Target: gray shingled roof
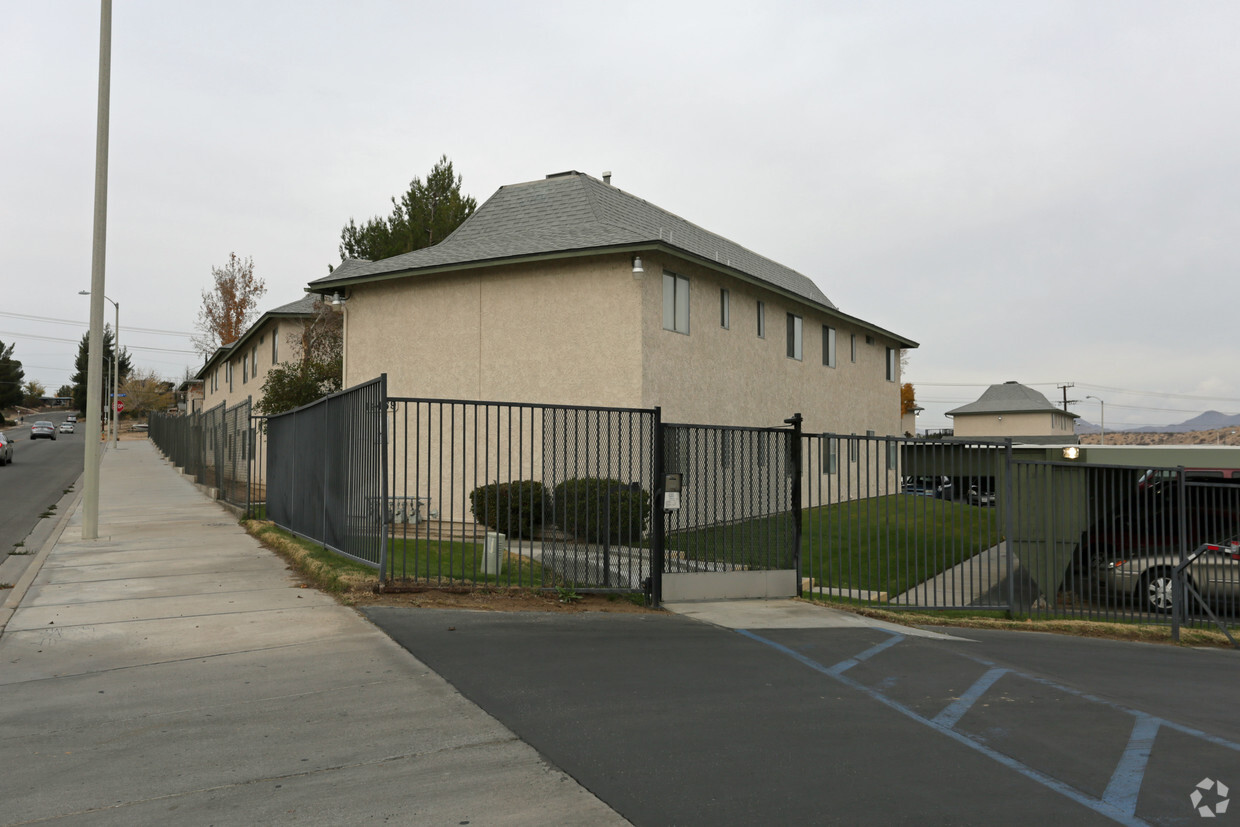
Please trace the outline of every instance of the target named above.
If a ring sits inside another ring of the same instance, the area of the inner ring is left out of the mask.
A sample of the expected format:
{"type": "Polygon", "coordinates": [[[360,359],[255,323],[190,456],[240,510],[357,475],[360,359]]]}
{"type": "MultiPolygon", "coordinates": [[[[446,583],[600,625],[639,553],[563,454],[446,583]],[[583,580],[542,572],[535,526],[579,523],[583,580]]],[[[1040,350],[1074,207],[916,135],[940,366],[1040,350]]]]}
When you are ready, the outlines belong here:
{"type": "Polygon", "coordinates": [[[1037,391],[1013,381],[990,386],[976,401],[946,412],[949,417],[959,414],[986,414],[1058,412],[1076,418],[1080,415],[1063,411],[1048,401],[1046,397],[1037,391]]]}
{"type": "Polygon", "coordinates": [[[809,278],[656,206],[587,175],[575,171],[535,181],[502,187],[444,241],[434,246],[375,262],[350,260],[328,276],[311,282],[312,289],[322,290],[336,283],[353,283],[396,273],[570,251],[586,251],[654,243],[720,264],[819,305],[837,309],[809,278]]]}
{"type": "Polygon", "coordinates": [[[222,359],[249,339],[255,331],[271,318],[276,316],[287,317],[309,317],[314,315],[314,304],[323,299],[320,295],[313,293],[307,293],[299,299],[265,312],[245,330],[239,339],[235,342],[218,347],[214,353],[207,358],[202,368],[195,374],[195,378],[204,378],[210,367],[222,359]]]}

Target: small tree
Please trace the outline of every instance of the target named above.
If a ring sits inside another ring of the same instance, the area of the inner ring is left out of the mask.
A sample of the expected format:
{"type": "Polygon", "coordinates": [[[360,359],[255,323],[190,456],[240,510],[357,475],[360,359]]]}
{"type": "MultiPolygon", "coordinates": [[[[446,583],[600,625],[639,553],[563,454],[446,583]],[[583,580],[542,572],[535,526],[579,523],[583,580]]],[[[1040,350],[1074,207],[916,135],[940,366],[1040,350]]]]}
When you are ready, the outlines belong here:
{"type": "Polygon", "coordinates": [[[901,413],[904,415],[915,413],[916,405],[914,386],[910,383],[905,383],[901,385],[900,393],[901,399],[901,413]]]}
{"type": "Polygon", "coordinates": [[[14,345],[6,345],[0,341],[0,409],[11,408],[21,403],[23,396],[24,371],[21,362],[13,358],[14,345]]]}
{"type": "Polygon", "coordinates": [[[57,391],[57,397],[66,398],[73,396],[73,386],[65,384],[61,386],[57,391]]]}
{"type": "Polygon", "coordinates": [[[213,267],[211,271],[214,284],[212,290],[202,292],[203,305],[195,325],[197,333],[191,338],[195,348],[205,357],[209,357],[218,347],[231,344],[239,339],[257,313],[257,302],[266,291],[265,283],[255,276],[252,258],[241,259],[234,253],[230,253],[228,263],[223,267],[213,267]]]}
{"type": "Polygon", "coordinates": [[[173,384],[163,380],[151,369],[131,376],[121,387],[121,392],[125,394],[123,417],[143,417],[149,412],[165,412],[176,404],[173,384]]]}
{"type": "Polygon", "coordinates": [[[42,404],[42,400],[46,393],[46,389],[41,382],[31,379],[26,382],[24,391],[25,397],[25,403],[27,407],[36,407],[42,404]]]}
{"type": "Polygon", "coordinates": [[[283,362],[271,368],[263,384],[260,398],[255,407],[258,412],[268,415],[278,414],[310,403],[340,388],[339,372],[336,367],[318,362],[304,360],[297,362],[283,362]]]}

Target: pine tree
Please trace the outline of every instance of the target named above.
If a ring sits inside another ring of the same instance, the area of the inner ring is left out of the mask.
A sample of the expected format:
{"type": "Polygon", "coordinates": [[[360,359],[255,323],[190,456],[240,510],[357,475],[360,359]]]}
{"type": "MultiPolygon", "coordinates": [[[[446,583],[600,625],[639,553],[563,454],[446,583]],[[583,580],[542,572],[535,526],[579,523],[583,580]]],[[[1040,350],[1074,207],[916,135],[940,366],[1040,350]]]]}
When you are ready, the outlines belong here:
{"type": "MultiPolygon", "coordinates": [[[[75,363],[75,374],[71,377],[73,404],[76,410],[85,412],[87,395],[87,385],[89,362],[89,332],[82,335],[75,363]]],[[[110,325],[105,325],[103,333],[103,379],[101,391],[101,398],[106,405],[111,390],[112,374],[111,361],[114,350],[114,340],[110,325]]],[[[122,350],[120,355],[118,385],[123,384],[132,372],[132,365],[128,350],[122,350]]]]}
{"type": "Polygon", "coordinates": [[[21,362],[13,358],[14,345],[6,345],[0,341],[0,409],[11,408],[21,403],[24,392],[24,372],[21,362]]]}
{"type": "Polygon", "coordinates": [[[475,198],[461,195],[462,178],[454,173],[452,164],[445,154],[434,166],[424,182],[418,176],[412,180],[407,191],[398,199],[392,196],[393,211],[388,217],[376,216],[359,227],[352,217],[342,230],[339,251],[342,261],[349,258],[380,260],[430,246],[443,240],[476,210],[475,198]]]}

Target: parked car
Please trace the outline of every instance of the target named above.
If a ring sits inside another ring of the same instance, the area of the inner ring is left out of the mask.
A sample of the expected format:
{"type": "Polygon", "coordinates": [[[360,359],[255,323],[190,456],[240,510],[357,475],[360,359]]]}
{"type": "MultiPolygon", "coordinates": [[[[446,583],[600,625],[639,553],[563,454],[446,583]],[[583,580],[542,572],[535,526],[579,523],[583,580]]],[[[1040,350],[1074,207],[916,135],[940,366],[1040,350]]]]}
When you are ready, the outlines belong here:
{"type": "Polygon", "coordinates": [[[910,476],[903,479],[903,493],[924,496],[929,496],[944,499],[951,499],[952,489],[952,482],[947,476],[910,476]]]}
{"type": "Polygon", "coordinates": [[[4,465],[12,463],[14,456],[14,441],[6,433],[0,432],[0,465],[4,465]]]}
{"type": "Polygon", "coordinates": [[[970,486],[967,496],[968,501],[971,505],[983,507],[993,507],[996,503],[996,497],[995,492],[975,484],[970,486]]]}
{"type": "MultiPolygon", "coordinates": [[[[1166,613],[1171,611],[1176,600],[1173,573],[1180,560],[1178,552],[1135,556],[1099,562],[1097,571],[1100,585],[1111,594],[1131,595],[1139,607],[1151,612],[1166,613]]],[[[1200,553],[1185,567],[1186,580],[1209,604],[1231,614],[1240,608],[1240,535],[1217,544],[1205,544],[1197,549],[1200,553]]]]}
{"type": "Polygon", "coordinates": [[[31,427],[31,439],[46,438],[56,440],[56,429],[53,423],[49,421],[35,421],[31,427]]]}
{"type": "Polygon", "coordinates": [[[65,421],[60,425],[59,432],[62,433],[75,433],[75,426],[74,422],[69,421],[65,421]]]}
{"type": "Polygon", "coordinates": [[[1095,521],[1082,535],[1078,553],[1078,566],[1081,571],[1116,560],[1173,554],[1178,556],[1182,549],[1191,550],[1205,543],[1216,543],[1240,533],[1240,477],[1197,481],[1189,480],[1181,493],[1178,478],[1148,480],[1143,479],[1136,490],[1113,505],[1108,515],[1095,521]]]}

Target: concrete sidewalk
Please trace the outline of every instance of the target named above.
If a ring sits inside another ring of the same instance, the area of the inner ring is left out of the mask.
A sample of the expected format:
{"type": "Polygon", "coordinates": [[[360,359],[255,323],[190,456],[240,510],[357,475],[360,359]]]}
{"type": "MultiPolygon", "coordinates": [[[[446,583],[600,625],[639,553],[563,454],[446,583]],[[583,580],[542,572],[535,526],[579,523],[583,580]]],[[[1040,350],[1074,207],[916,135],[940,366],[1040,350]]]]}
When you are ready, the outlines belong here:
{"type": "Polygon", "coordinates": [[[104,455],[101,468],[100,539],[82,541],[80,503],[74,506],[18,583],[0,645],[0,825],[47,821],[98,824],[348,824],[377,822],[433,824],[621,824],[625,821],[359,615],[315,590],[299,588],[281,561],[245,534],[227,512],[201,495],[145,442],[128,442],[104,455]]]}

